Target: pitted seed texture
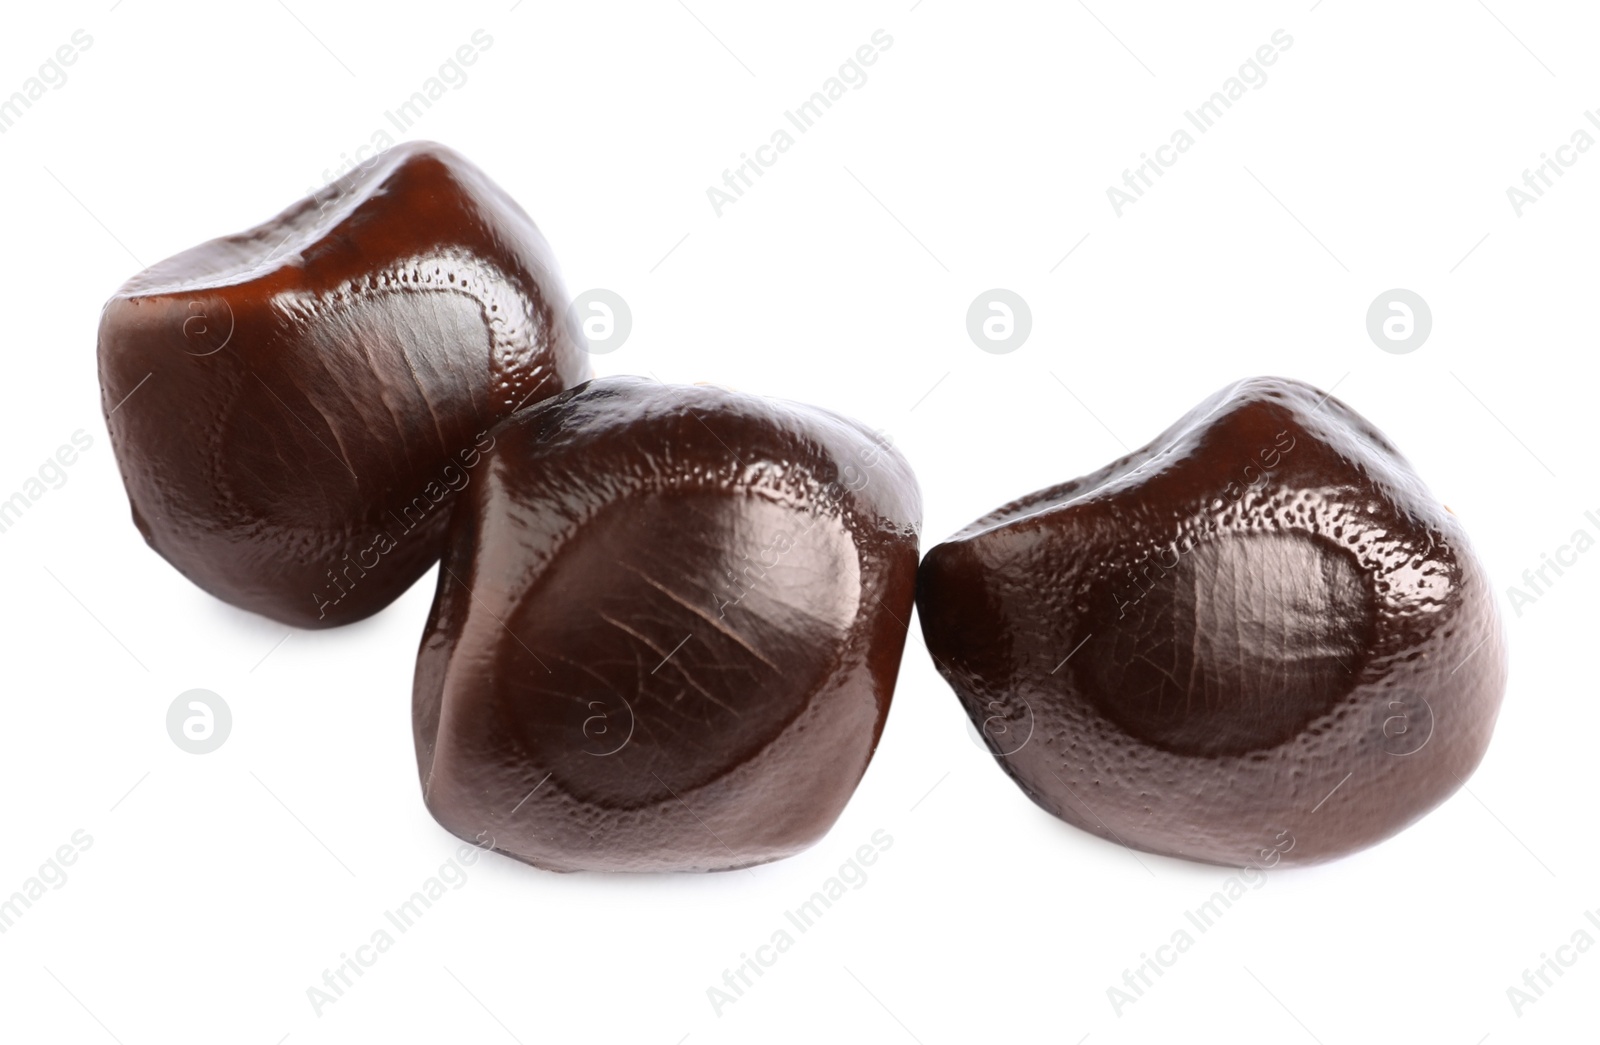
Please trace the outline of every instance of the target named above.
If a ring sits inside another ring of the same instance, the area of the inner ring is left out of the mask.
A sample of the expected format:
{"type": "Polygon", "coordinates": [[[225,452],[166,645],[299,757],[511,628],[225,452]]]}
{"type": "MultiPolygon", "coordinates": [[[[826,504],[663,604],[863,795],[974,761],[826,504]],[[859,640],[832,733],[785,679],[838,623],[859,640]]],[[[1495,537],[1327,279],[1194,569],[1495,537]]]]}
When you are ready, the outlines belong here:
{"type": "Polygon", "coordinates": [[[1316,862],[1360,849],[1402,830],[1460,787],[1486,750],[1505,685],[1504,645],[1492,591],[1459,523],[1428,491],[1389,441],[1343,403],[1299,382],[1261,377],[1237,383],[1207,400],[1150,444],[1090,475],[1032,495],[979,520],[928,553],[919,571],[917,603],[928,648],[1000,763],[1035,802],[1070,823],[1123,844],[1159,853],[1236,866],[1316,862]]]}

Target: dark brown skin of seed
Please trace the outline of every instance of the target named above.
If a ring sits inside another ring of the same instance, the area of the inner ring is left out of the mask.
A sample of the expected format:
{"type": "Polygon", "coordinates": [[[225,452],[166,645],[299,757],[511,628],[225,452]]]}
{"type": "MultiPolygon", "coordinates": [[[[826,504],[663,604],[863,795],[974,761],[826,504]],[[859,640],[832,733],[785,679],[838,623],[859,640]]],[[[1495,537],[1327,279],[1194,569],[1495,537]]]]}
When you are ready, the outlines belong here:
{"type": "Polygon", "coordinates": [[[1257,377],[1221,390],[1145,447],[1098,471],[1007,505],[930,550],[919,570],[917,603],[927,647],[1002,767],[1038,805],[1071,824],[1133,848],[1222,865],[1264,867],[1325,861],[1386,839],[1427,813],[1464,783],[1487,748],[1506,682],[1504,642],[1493,593],[1461,527],[1382,434],[1338,400],[1298,381],[1257,377]]]}
{"type": "Polygon", "coordinates": [[[416,671],[413,718],[420,776],[427,808],[452,834],[541,867],[561,871],[710,871],[743,867],[791,855],[810,846],[830,828],[866,770],[888,713],[914,598],[921,502],[915,479],[900,454],[860,425],[819,409],[706,387],[668,386],[638,378],[599,379],[523,411],[493,431],[494,446],[458,505],[416,671]]]}
{"type": "Polygon", "coordinates": [[[259,227],[194,247],[135,276],[105,305],[98,338],[103,407],[135,521],[148,543],[194,583],[222,600],[298,627],[328,627],[361,619],[389,605],[435,562],[443,547],[447,518],[457,491],[470,484],[493,425],[523,404],[547,397],[588,378],[588,359],[565,323],[566,294],[547,244],[525,212],[473,165],[442,145],[420,142],[402,144],[259,227]]]}

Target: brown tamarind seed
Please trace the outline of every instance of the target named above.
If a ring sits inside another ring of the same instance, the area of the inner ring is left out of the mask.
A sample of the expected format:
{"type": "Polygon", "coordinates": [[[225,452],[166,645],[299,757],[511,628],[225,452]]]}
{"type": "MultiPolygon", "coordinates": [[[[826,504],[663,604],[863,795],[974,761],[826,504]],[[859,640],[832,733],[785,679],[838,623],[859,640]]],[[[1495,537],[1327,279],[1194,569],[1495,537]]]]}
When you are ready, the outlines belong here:
{"type": "Polygon", "coordinates": [[[1003,769],[1043,808],[1072,824],[1136,849],[1235,866],[1314,862],[1338,856],[1390,837],[1445,800],[1477,766],[1490,739],[1507,678],[1501,624],[1486,577],[1456,517],[1434,499],[1387,438],[1343,403],[1298,381],[1258,377],[1222,389],[1144,447],[1090,475],[1038,492],[983,517],[929,552],[920,567],[917,602],[927,647],[1003,769]]]}
{"type": "Polygon", "coordinates": [[[794,854],[815,842],[835,821],[868,766],[889,709],[914,596],[921,498],[908,464],[886,441],[851,421],[815,408],[700,386],[667,386],[640,378],[598,379],[522,411],[495,429],[479,475],[457,506],[417,667],[413,721],[424,800],[438,822],[457,835],[551,870],[704,871],[742,867],[794,854]]]}
{"type": "Polygon", "coordinates": [[[471,163],[443,146],[421,142],[399,145],[256,228],[196,246],[133,276],[105,306],[98,334],[103,408],[136,523],[150,546],[203,589],[233,604],[300,627],[324,627],[362,619],[389,604],[435,562],[442,548],[450,503],[470,480],[490,428],[520,405],[551,395],[588,377],[588,359],[565,322],[566,296],[547,244],[525,212],[471,163]]]}

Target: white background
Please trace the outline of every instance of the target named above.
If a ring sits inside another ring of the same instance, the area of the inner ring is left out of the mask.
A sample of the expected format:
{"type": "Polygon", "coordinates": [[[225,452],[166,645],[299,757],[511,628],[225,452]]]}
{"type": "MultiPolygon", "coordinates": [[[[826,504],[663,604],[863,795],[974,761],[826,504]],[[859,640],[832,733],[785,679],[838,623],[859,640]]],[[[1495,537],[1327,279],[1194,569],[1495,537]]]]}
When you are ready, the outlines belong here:
{"type": "Polygon", "coordinates": [[[93,45],[0,139],[6,362],[0,498],[18,490],[78,428],[93,446],[0,540],[4,567],[6,709],[0,895],[20,887],[79,828],[94,844],[0,940],[0,1035],[13,1041],[242,1043],[466,1040],[482,1042],[1161,1042],[1179,1040],[1549,1042],[1593,1037],[1600,949],[1585,954],[1536,1002],[1516,1012],[1506,992],[1600,909],[1593,810],[1597,707],[1591,654],[1600,552],[1583,556],[1541,597],[1514,613],[1505,590],[1600,512],[1594,463],[1596,149],[1518,216],[1505,191],[1571,135],[1600,97],[1594,12],[1578,4],[1445,2],[959,4],[949,0],[770,5],[664,0],[624,4],[200,4],[104,1],[8,7],[0,40],[0,97],[18,88],[79,28],[93,45]],[[409,727],[412,659],[433,591],[432,574],[377,618],[335,632],[293,632],[206,597],[146,548],[131,522],[101,415],[94,356],[100,304],[137,269],[207,238],[251,226],[319,185],[478,28],[493,45],[411,131],[460,149],[523,203],[554,245],[570,290],[615,289],[633,308],[633,335],[596,370],[708,381],[827,406],[887,430],[921,477],[929,545],[1007,499],[1101,466],[1236,377],[1279,373],[1329,388],[1389,434],[1466,526],[1501,592],[1513,669],[1494,744],[1468,788],[1392,842],[1325,866],[1271,872],[1136,1003],[1115,1012],[1106,990],[1177,930],[1230,872],[1127,851],[1060,824],[1032,805],[981,749],[913,627],[892,712],[875,760],[836,828],[808,853],[746,873],[646,877],[556,876],[491,855],[319,1017],[306,993],[458,848],[421,805],[409,727]],[[1144,198],[1117,217],[1105,192],[1280,28],[1294,45],[1144,198]],[[705,193],[880,28],[894,39],[869,74],[720,218],[705,193]],[[706,994],[879,828],[895,840],[869,876],[720,1016],[706,994]],[[224,695],[235,721],[222,749],[195,757],[167,738],[167,705],[195,686],[224,695]],[[1412,354],[1380,352],[1364,330],[1369,303],[1400,286],[1432,305],[1433,334],[1412,354]],[[966,335],[968,304],[994,286],[1027,299],[1034,329],[1018,351],[989,355],[966,335]]]}

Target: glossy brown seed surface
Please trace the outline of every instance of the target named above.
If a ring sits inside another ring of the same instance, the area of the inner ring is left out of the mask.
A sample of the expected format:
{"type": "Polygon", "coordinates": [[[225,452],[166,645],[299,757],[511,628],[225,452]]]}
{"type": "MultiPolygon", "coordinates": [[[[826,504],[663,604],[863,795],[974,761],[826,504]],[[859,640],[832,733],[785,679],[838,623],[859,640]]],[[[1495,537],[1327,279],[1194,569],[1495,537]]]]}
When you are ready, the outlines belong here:
{"type": "Polygon", "coordinates": [[[1137,849],[1235,866],[1317,862],[1360,849],[1405,828],[1460,787],[1486,750],[1505,685],[1504,645],[1493,593],[1457,519],[1432,496],[1386,437],[1341,402],[1297,381],[1261,377],[1239,382],[1210,398],[1145,447],[1088,476],[1031,495],[982,518],[928,553],[919,571],[917,603],[927,646],[1001,765],[1036,803],[1069,823],[1137,849]]]}
{"type": "Polygon", "coordinates": [[[368,617],[404,592],[439,556],[451,501],[473,478],[491,427],[518,406],[553,394],[588,377],[588,358],[566,327],[566,296],[547,244],[525,212],[474,166],[448,148],[422,141],[396,147],[259,227],[194,247],[133,277],[105,306],[99,331],[99,364],[104,410],[136,523],[150,545],[196,584],[227,602],[297,626],[326,627],[368,617]]]}
{"type": "Polygon", "coordinates": [[[599,379],[522,412],[492,432],[494,445],[458,506],[418,664],[414,700],[415,739],[426,805],[456,835],[553,870],[720,870],[777,859],[809,847],[833,824],[867,767],[888,712],[914,596],[920,504],[916,482],[901,455],[862,426],[819,409],[706,387],[668,386],[638,378],[599,379]]]}

